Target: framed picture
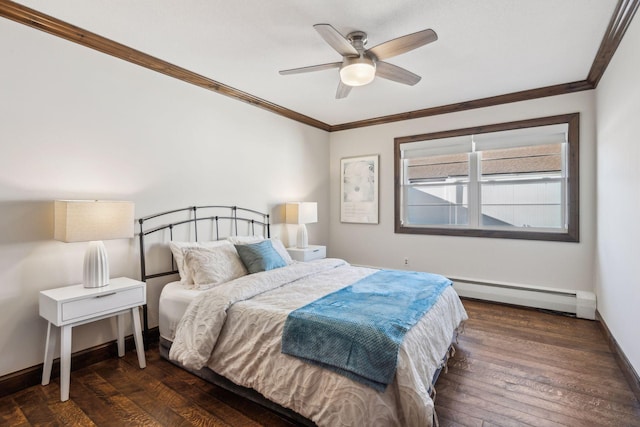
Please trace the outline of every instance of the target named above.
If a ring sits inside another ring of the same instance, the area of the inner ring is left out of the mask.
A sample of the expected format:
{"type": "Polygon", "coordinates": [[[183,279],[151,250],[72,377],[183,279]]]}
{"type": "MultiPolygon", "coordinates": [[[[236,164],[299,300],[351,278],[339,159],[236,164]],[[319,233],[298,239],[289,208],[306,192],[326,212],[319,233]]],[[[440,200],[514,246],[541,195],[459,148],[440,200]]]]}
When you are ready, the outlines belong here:
{"type": "Polygon", "coordinates": [[[379,155],[369,155],[367,156],[353,157],[341,159],[340,170],[341,196],[340,207],[340,218],[341,222],[350,223],[355,223],[378,224],[378,195],[379,187],[378,183],[379,171],[379,155]]]}

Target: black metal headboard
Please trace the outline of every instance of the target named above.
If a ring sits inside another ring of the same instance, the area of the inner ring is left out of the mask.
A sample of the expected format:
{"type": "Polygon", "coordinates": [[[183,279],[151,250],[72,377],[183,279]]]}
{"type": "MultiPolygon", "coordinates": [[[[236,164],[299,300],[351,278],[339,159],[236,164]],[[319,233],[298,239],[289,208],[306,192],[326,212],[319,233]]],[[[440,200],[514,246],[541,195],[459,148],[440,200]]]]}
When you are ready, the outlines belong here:
{"type": "MultiPolygon", "coordinates": [[[[174,264],[173,256],[167,257],[167,267],[158,267],[159,271],[148,273],[149,265],[147,261],[147,248],[145,244],[145,239],[149,239],[152,235],[161,237],[155,242],[166,243],[174,240],[174,232],[180,231],[183,237],[179,241],[203,241],[220,240],[230,236],[261,234],[269,239],[270,229],[269,214],[250,209],[232,206],[208,205],[206,206],[194,206],[172,210],[147,216],[139,219],[139,232],[141,279],[144,283],[150,279],[177,274],[178,271],[174,264]]],[[[146,304],[143,308],[144,333],[145,349],[148,343],[148,310],[146,304]]]]}

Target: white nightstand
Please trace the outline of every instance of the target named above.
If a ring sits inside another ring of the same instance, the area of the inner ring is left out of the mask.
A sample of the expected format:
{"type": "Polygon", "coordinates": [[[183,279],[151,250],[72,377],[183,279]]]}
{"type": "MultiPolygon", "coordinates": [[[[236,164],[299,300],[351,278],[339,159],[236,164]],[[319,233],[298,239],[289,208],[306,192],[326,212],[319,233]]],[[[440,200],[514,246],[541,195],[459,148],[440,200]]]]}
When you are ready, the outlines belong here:
{"type": "Polygon", "coordinates": [[[287,250],[293,260],[300,261],[308,261],[325,258],[326,256],[326,246],[314,245],[310,245],[305,249],[295,247],[287,248],[287,250]]]}
{"type": "Polygon", "coordinates": [[[71,358],[72,327],[110,317],[117,316],[118,337],[117,341],[119,357],[124,356],[124,314],[131,313],[133,321],[134,339],[140,368],[146,367],[139,312],[139,307],[146,304],[146,283],[122,277],[110,279],[110,285],[98,288],[84,288],[82,284],[41,291],[39,298],[39,314],[48,321],[47,337],[45,351],[42,385],[48,385],[50,380],[56,337],[57,333],[52,333],[52,325],[60,328],[60,386],[61,402],[69,399],[70,366],[71,358]]]}

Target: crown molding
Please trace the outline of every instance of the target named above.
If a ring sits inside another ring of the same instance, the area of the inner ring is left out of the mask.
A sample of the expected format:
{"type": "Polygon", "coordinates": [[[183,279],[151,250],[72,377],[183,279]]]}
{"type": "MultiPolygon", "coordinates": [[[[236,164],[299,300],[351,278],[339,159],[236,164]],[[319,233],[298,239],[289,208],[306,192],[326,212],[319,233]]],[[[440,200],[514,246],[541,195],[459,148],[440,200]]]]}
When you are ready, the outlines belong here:
{"type": "Polygon", "coordinates": [[[551,96],[559,95],[593,89],[594,87],[585,80],[581,81],[550,86],[479,99],[467,101],[446,105],[369,119],[336,125],[331,126],[330,131],[332,132],[389,123],[457,112],[528,100],[551,96]]]}
{"type": "Polygon", "coordinates": [[[620,43],[636,12],[640,4],[640,0],[619,0],[611,19],[586,80],[596,88],[620,43]]]}

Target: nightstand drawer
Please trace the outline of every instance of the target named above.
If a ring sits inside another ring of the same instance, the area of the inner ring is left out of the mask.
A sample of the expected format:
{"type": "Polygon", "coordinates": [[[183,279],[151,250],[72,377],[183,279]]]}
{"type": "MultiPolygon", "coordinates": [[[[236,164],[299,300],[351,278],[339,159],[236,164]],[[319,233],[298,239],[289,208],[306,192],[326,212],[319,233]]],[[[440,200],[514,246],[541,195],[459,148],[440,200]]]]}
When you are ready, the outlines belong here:
{"type": "Polygon", "coordinates": [[[74,319],[79,319],[86,316],[95,316],[106,313],[141,305],[145,303],[144,293],[143,295],[144,287],[138,287],[132,289],[117,291],[106,292],[103,294],[99,294],[86,298],[66,302],[62,303],[62,321],[67,322],[74,319]]]}

